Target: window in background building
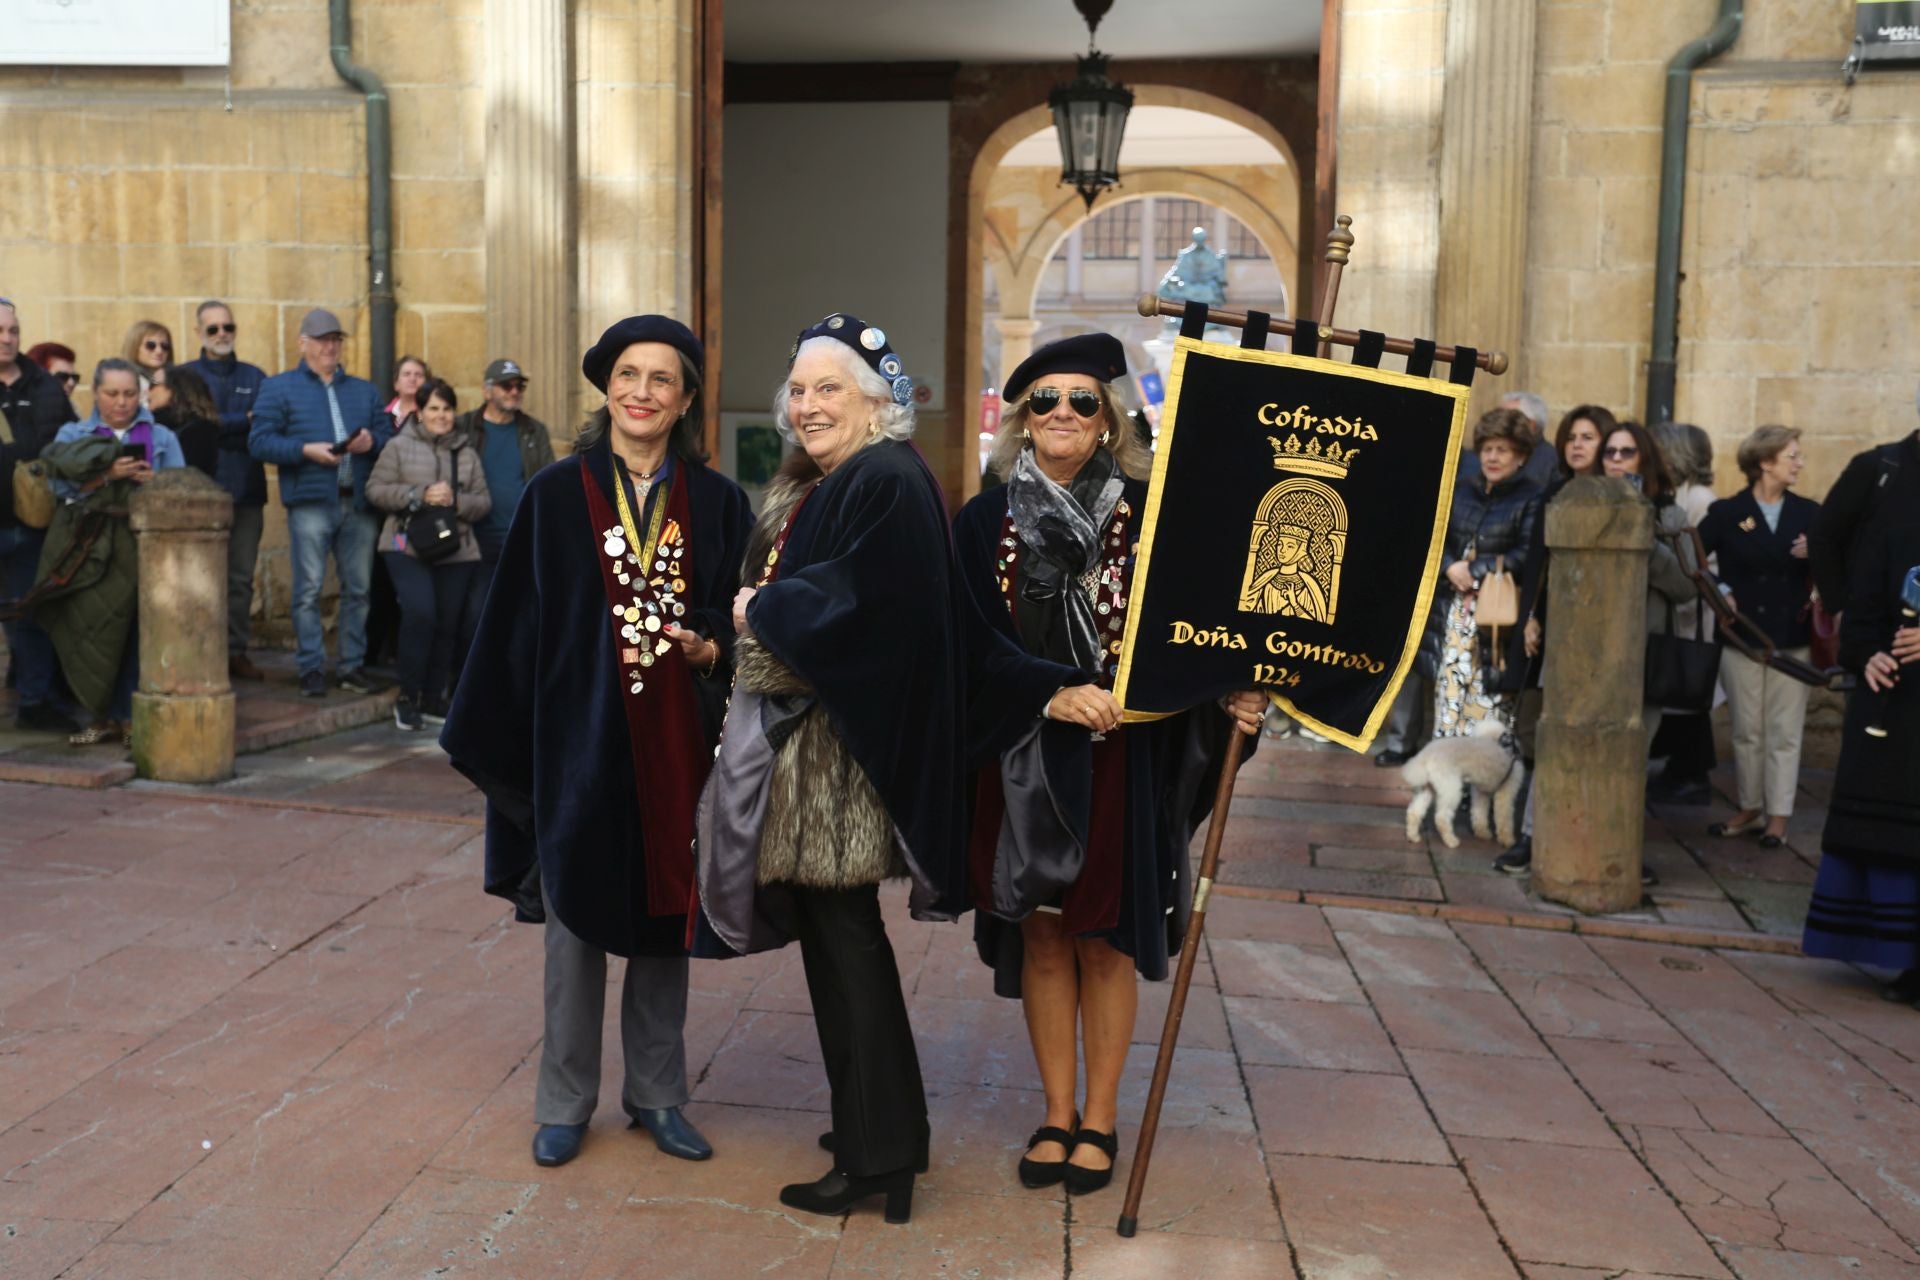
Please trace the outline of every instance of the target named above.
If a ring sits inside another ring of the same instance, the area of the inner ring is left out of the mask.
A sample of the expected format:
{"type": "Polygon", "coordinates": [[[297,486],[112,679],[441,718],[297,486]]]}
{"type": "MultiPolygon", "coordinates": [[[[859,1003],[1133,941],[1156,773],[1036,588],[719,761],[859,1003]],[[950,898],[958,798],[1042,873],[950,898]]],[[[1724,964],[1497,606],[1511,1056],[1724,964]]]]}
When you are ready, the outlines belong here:
{"type": "Polygon", "coordinates": [[[1140,244],[1140,204],[1136,201],[1128,201],[1105,210],[1082,225],[1082,254],[1086,260],[1131,260],[1138,257],[1140,244]]]}
{"type": "Polygon", "coordinates": [[[1156,198],[1154,205],[1155,224],[1154,233],[1154,247],[1156,260],[1170,261],[1191,242],[1191,233],[1196,226],[1207,227],[1210,234],[1214,220],[1212,208],[1191,199],[1163,197],[1156,198]]]}
{"type": "Polygon", "coordinates": [[[1224,248],[1230,259],[1264,259],[1269,255],[1254,235],[1244,224],[1229,216],[1227,242],[1224,248]]]}

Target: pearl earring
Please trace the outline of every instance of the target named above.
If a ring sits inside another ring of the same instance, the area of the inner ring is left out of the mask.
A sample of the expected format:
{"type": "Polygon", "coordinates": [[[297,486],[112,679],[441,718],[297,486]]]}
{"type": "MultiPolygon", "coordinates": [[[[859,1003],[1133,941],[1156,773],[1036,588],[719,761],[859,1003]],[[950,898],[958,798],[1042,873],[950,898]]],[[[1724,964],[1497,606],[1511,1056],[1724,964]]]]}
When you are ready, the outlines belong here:
{"type": "Polygon", "coordinates": [[[1099,444],[1105,446],[1109,444],[1111,434],[1110,430],[1103,430],[1099,438],[1099,444]]]}

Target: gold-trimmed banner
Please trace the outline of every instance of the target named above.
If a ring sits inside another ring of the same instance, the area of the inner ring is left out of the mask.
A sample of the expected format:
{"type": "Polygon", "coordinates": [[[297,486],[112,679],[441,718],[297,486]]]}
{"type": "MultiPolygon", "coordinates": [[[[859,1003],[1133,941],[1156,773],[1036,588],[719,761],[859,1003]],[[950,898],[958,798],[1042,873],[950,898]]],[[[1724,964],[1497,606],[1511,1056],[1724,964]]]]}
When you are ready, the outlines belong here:
{"type": "Polygon", "coordinates": [[[1115,691],[1131,719],[1150,719],[1240,689],[1257,688],[1312,729],[1351,749],[1364,751],[1378,731],[1414,659],[1435,589],[1465,422],[1467,388],[1452,383],[1285,353],[1257,351],[1183,338],[1176,342],[1139,546],[1115,691]]]}

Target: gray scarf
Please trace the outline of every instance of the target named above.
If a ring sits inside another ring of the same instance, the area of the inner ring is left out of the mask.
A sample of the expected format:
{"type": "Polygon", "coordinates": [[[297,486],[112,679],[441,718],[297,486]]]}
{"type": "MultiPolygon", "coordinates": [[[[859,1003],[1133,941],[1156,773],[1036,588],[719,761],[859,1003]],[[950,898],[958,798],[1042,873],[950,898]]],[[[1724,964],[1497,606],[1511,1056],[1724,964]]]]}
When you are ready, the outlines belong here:
{"type": "Polygon", "coordinates": [[[1023,604],[1044,613],[1062,612],[1072,662],[1086,672],[1098,672],[1102,653],[1094,610],[1087,593],[1079,588],[1078,578],[1097,567],[1101,556],[1102,536],[1123,493],[1124,481],[1110,452],[1098,449],[1068,487],[1060,486],[1041,471],[1030,445],[1018,454],[1009,485],[1009,505],[1016,535],[1028,552],[1021,567],[1019,595],[1023,604]]]}

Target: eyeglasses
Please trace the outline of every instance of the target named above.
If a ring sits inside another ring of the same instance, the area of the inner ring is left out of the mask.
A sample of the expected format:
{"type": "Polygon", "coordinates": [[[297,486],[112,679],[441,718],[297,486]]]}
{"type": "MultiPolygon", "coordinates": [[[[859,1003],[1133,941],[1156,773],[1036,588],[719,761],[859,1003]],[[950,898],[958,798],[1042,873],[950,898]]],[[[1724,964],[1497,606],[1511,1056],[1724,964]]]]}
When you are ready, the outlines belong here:
{"type": "Polygon", "coordinates": [[[78,372],[56,372],[52,376],[68,388],[72,388],[78,384],[80,377],[78,372]]]}
{"type": "Polygon", "coordinates": [[[493,384],[501,389],[511,391],[524,391],[529,384],[525,379],[517,379],[493,384]]]}
{"type": "Polygon", "coordinates": [[[207,336],[216,336],[222,334],[233,334],[237,332],[237,325],[231,322],[223,324],[209,324],[205,327],[204,331],[207,336]]]}
{"type": "Polygon", "coordinates": [[[1629,445],[1625,446],[1610,446],[1605,448],[1603,452],[1604,456],[1609,459],[1620,460],[1632,459],[1640,455],[1637,446],[1629,445]]]}
{"type": "Polygon", "coordinates": [[[172,346],[169,342],[153,339],[147,339],[142,342],[141,349],[152,351],[170,351],[172,346]]]}
{"type": "MultiPolygon", "coordinates": [[[[1081,388],[1065,392],[1065,398],[1072,412],[1082,419],[1090,419],[1100,411],[1102,400],[1099,394],[1092,390],[1081,388]]],[[[1056,388],[1040,388],[1032,392],[1027,399],[1028,406],[1035,415],[1046,416],[1052,414],[1060,404],[1063,392],[1056,388]]]]}

